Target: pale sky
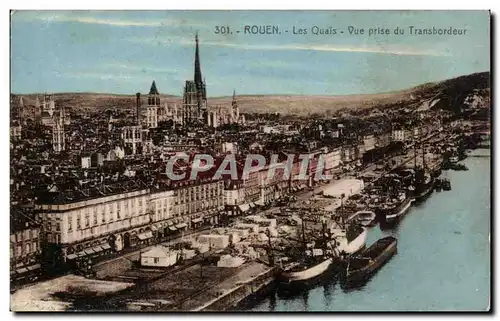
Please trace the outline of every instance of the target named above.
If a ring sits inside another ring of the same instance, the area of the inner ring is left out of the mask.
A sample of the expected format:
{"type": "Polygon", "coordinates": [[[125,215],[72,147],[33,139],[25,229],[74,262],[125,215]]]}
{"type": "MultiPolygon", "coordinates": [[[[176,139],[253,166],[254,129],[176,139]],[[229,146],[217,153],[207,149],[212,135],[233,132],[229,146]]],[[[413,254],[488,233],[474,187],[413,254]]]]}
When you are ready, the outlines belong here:
{"type": "Polygon", "coordinates": [[[11,89],[13,93],[58,92],[94,92],[123,94],[146,93],[154,79],[161,94],[182,95],[184,80],[193,78],[194,34],[199,32],[202,73],[206,79],[208,96],[230,96],[234,88],[238,94],[340,95],[394,91],[425,83],[490,69],[489,13],[484,11],[218,11],[17,11],[11,17],[11,89]],[[465,35],[420,36],[409,34],[409,26],[420,28],[445,28],[452,27],[467,30],[465,35]],[[349,35],[348,26],[367,29],[375,27],[389,28],[392,32],[398,26],[405,30],[405,35],[349,35]],[[243,33],[245,25],[276,25],[283,32],[279,35],[249,35],[243,33]],[[338,35],[311,35],[312,26],[337,28],[338,35]],[[215,26],[229,26],[234,34],[218,35],[214,33],[215,26]],[[293,26],[308,30],[308,35],[293,35],[293,26]]]}

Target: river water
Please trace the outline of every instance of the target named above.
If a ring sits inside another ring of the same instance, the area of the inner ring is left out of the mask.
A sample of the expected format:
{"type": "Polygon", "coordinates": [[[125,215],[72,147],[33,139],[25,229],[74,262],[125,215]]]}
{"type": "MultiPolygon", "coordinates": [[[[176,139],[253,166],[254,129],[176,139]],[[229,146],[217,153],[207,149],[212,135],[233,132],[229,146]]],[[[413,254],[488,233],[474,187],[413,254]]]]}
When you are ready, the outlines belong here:
{"type": "Polygon", "coordinates": [[[451,179],[452,191],[434,192],[425,202],[411,208],[401,223],[393,229],[382,231],[378,226],[371,229],[368,236],[367,246],[384,236],[391,235],[398,239],[398,252],[363,288],[346,291],[342,290],[334,278],[321,285],[292,297],[285,297],[274,291],[255,301],[249,309],[253,311],[472,311],[483,311],[489,308],[490,286],[490,159],[488,150],[480,149],[472,152],[470,157],[463,161],[470,171],[445,171],[442,176],[451,179]]]}

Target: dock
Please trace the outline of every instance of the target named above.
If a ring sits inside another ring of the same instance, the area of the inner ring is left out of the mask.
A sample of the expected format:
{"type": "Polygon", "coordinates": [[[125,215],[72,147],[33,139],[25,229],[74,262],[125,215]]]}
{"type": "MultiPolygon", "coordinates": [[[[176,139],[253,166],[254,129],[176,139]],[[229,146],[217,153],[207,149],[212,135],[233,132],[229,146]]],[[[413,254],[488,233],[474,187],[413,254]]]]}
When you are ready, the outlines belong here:
{"type": "Polygon", "coordinates": [[[242,301],[259,293],[274,282],[276,269],[260,261],[251,260],[236,268],[223,268],[201,262],[195,262],[169,269],[154,269],[138,268],[132,269],[115,276],[108,276],[109,280],[125,282],[135,282],[134,286],[114,296],[110,297],[108,301],[94,308],[98,310],[116,311],[121,310],[148,311],[217,311],[234,309],[242,301]]]}

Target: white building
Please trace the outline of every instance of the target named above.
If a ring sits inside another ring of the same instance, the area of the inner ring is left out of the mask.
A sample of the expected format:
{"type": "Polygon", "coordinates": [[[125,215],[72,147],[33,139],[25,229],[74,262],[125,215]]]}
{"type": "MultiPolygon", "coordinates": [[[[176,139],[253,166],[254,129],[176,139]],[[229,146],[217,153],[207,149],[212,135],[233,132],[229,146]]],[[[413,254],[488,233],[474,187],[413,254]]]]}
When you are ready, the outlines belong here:
{"type": "Polygon", "coordinates": [[[118,194],[92,198],[84,198],[80,201],[70,201],[77,196],[72,194],[67,201],[63,199],[63,192],[57,193],[61,195],[52,202],[38,205],[42,222],[42,231],[47,244],[61,248],[64,258],[71,259],[70,254],[82,253],[76,256],[91,254],[97,251],[102,251],[97,246],[113,247],[118,251],[131,245],[131,234],[129,230],[140,227],[147,227],[152,221],[148,209],[149,189],[144,189],[118,194]]]}
{"type": "Polygon", "coordinates": [[[142,144],[143,141],[142,128],[141,126],[126,126],[122,128],[122,138],[124,142],[126,147],[128,147],[132,150],[132,154],[136,154],[137,152],[138,146],[142,144]]]}
{"type": "Polygon", "coordinates": [[[158,127],[158,106],[153,106],[155,105],[149,106],[150,105],[146,106],[146,115],[145,119],[146,123],[146,127],[149,129],[158,127]]]}
{"type": "Polygon", "coordinates": [[[140,258],[142,266],[151,267],[168,267],[174,265],[178,262],[179,258],[179,253],[176,251],[172,251],[168,248],[164,246],[156,246],[141,254],[141,258],[140,258]]]}
{"type": "Polygon", "coordinates": [[[21,137],[21,131],[22,129],[20,125],[13,125],[15,126],[10,126],[10,135],[11,139],[20,139],[21,137]]]}
{"type": "Polygon", "coordinates": [[[229,246],[229,241],[230,237],[229,235],[207,234],[205,235],[200,235],[198,238],[198,243],[203,244],[208,244],[211,249],[223,249],[229,246]]]}
{"type": "Polygon", "coordinates": [[[174,191],[163,191],[151,194],[149,202],[150,206],[151,213],[155,222],[165,221],[173,217],[172,212],[172,207],[174,199],[174,191]]]}
{"type": "Polygon", "coordinates": [[[52,130],[53,138],[53,150],[58,153],[65,150],[66,146],[65,145],[65,136],[64,125],[59,123],[58,123],[53,126],[52,130]]]}
{"type": "Polygon", "coordinates": [[[91,159],[90,155],[88,156],[82,156],[81,159],[81,168],[90,168],[91,166],[91,159]]]}
{"type": "Polygon", "coordinates": [[[221,148],[223,153],[228,153],[235,154],[237,151],[237,143],[229,142],[223,142],[221,148]]]}
{"type": "Polygon", "coordinates": [[[412,138],[410,133],[408,130],[404,130],[400,129],[401,130],[393,130],[392,133],[392,140],[395,141],[404,141],[411,140],[412,138]]]}
{"type": "Polygon", "coordinates": [[[368,135],[363,138],[364,152],[369,151],[375,148],[376,139],[375,139],[374,135],[368,135]]]}
{"type": "Polygon", "coordinates": [[[330,172],[334,169],[339,167],[341,162],[342,156],[342,150],[340,147],[333,150],[321,155],[324,159],[324,166],[325,172],[330,172]]]}

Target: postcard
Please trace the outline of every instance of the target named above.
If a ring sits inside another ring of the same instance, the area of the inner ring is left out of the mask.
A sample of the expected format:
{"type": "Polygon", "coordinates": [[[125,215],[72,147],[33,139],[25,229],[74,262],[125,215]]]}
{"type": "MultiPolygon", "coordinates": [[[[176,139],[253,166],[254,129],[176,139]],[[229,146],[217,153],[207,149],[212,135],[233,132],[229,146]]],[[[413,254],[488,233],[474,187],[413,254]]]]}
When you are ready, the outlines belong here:
{"type": "Polygon", "coordinates": [[[144,312],[337,312],[490,311],[491,283],[491,73],[490,11],[45,11],[11,10],[10,179],[10,275],[11,311],[144,312]]]}

